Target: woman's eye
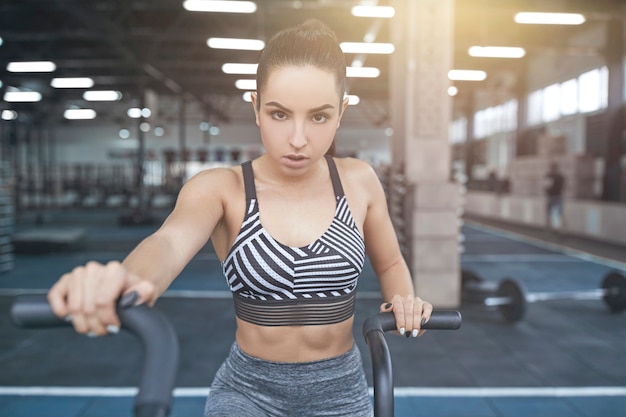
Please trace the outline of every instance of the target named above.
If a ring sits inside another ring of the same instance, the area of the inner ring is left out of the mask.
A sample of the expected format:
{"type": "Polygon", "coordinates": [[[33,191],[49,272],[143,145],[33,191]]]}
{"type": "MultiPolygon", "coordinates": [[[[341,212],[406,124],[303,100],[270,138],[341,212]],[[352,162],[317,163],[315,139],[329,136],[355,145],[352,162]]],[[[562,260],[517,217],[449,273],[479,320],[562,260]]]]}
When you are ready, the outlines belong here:
{"type": "Polygon", "coordinates": [[[272,117],[277,120],[282,120],[286,118],[286,114],[284,112],[280,111],[275,111],[271,113],[271,115],[272,117]]]}
{"type": "Polygon", "coordinates": [[[327,120],[327,116],[324,114],[317,114],[313,116],[313,121],[317,123],[322,123],[326,121],[327,120]]]}

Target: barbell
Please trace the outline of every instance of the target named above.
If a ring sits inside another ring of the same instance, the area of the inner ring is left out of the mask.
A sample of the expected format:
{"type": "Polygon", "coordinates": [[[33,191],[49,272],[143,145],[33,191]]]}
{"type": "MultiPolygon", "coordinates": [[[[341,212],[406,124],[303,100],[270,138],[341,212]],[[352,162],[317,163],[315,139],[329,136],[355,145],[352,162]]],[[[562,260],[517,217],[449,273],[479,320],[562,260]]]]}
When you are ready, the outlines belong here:
{"type": "Polygon", "coordinates": [[[602,280],[600,289],[552,292],[527,292],[524,286],[519,280],[512,278],[505,278],[500,281],[495,289],[485,286],[479,276],[464,270],[463,283],[464,301],[477,301],[481,294],[492,293],[482,299],[481,303],[489,307],[497,307],[500,313],[507,322],[517,322],[523,318],[528,304],[542,301],[559,300],[603,300],[611,313],[618,313],[626,310],[626,277],[617,271],[610,271],[602,280]]]}

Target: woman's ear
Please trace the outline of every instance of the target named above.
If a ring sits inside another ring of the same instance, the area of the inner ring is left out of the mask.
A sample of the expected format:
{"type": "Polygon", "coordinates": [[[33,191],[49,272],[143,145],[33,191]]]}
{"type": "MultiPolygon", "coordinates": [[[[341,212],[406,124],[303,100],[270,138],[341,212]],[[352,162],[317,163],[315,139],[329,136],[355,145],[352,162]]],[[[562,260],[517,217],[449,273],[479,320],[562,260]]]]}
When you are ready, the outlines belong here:
{"type": "Polygon", "coordinates": [[[252,92],[251,95],[251,103],[252,103],[255,115],[255,121],[258,127],[259,126],[260,126],[259,120],[258,105],[258,97],[257,92],[252,92]]]}

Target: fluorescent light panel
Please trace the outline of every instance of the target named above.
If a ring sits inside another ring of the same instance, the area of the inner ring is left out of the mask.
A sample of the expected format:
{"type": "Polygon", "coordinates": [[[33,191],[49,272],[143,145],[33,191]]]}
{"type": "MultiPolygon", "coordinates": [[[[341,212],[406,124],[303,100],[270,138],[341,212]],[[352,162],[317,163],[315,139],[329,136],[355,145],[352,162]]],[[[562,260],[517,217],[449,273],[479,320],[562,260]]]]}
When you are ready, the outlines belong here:
{"type": "Polygon", "coordinates": [[[238,79],[240,80],[236,80],[235,85],[236,88],[242,90],[256,90],[257,86],[256,85],[256,80],[248,79],[238,79]]]}
{"type": "Polygon", "coordinates": [[[118,91],[110,90],[103,90],[99,91],[93,90],[83,92],[83,99],[87,101],[119,101],[122,97],[122,93],[118,91]]]}
{"type": "Polygon", "coordinates": [[[1,115],[1,119],[7,121],[13,120],[17,119],[18,115],[17,112],[16,112],[12,110],[2,110],[1,115]]]}
{"type": "Polygon", "coordinates": [[[348,104],[351,105],[356,105],[360,103],[360,97],[355,95],[349,95],[345,96],[348,98],[348,104]]]}
{"type": "Polygon", "coordinates": [[[375,78],[379,77],[380,73],[380,69],[373,67],[346,67],[346,76],[353,78],[375,78]]]}
{"type": "Polygon", "coordinates": [[[222,70],[225,74],[248,75],[255,75],[256,73],[258,64],[233,63],[226,63],[222,65],[222,70]]]}
{"type": "Polygon", "coordinates": [[[524,48],[518,47],[487,46],[473,46],[468,49],[469,55],[475,57],[481,57],[504,58],[522,58],[526,52],[524,48]]]}
{"type": "Polygon", "coordinates": [[[395,14],[395,8],[388,6],[371,6],[361,5],[359,6],[354,6],[351,10],[352,15],[358,17],[388,18],[392,18],[395,14]]]}
{"type": "Polygon", "coordinates": [[[183,2],[183,6],[187,11],[210,12],[235,13],[254,13],[257,9],[256,3],[249,1],[237,1],[215,0],[187,0],[183,2]]]}
{"type": "Polygon", "coordinates": [[[91,88],[94,84],[93,78],[85,77],[68,77],[66,78],[53,78],[51,81],[51,86],[55,88],[91,88]]]}
{"type": "Polygon", "coordinates": [[[92,109],[88,109],[83,108],[79,109],[66,109],[64,113],[64,117],[69,120],[88,120],[96,118],[96,112],[92,109]]]}
{"type": "Polygon", "coordinates": [[[26,73],[43,72],[52,72],[56,70],[56,66],[53,62],[49,61],[29,61],[27,62],[12,62],[8,63],[7,67],[7,71],[12,72],[26,73]]]}
{"type": "Polygon", "coordinates": [[[389,43],[350,42],[349,42],[344,42],[339,45],[344,53],[354,53],[358,54],[362,53],[367,54],[390,54],[394,52],[395,48],[393,44],[389,43]]]}
{"type": "Polygon", "coordinates": [[[42,96],[39,92],[25,91],[6,91],[4,95],[4,101],[9,102],[38,102],[42,100],[42,96]]]}
{"type": "Polygon", "coordinates": [[[262,50],[266,44],[262,40],[252,39],[223,38],[210,38],[207,40],[207,44],[210,48],[219,49],[246,50],[262,50]]]}
{"type": "Polygon", "coordinates": [[[532,12],[518,12],[514,18],[515,22],[522,24],[544,24],[567,25],[579,25],[585,22],[585,18],[584,15],[576,13],[554,13],[532,12]]]}
{"type": "Polygon", "coordinates": [[[142,109],[134,107],[135,108],[128,108],[127,113],[128,117],[132,118],[137,119],[141,117],[148,118],[151,116],[151,110],[148,108],[144,108],[142,109]]]}
{"type": "Polygon", "coordinates": [[[475,70],[450,70],[448,73],[448,77],[450,80],[463,81],[481,81],[486,79],[487,75],[485,71],[475,70]]]}

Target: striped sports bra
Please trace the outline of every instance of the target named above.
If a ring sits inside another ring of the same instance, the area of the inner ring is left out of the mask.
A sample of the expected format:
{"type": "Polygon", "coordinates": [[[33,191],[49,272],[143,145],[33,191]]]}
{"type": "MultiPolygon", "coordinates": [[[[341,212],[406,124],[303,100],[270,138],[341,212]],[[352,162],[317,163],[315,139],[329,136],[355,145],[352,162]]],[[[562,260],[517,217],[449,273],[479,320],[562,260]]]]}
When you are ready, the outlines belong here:
{"type": "Polygon", "coordinates": [[[309,245],[302,247],[292,247],[281,244],[264,229],[261,222],[251,161],[243,162],[242,167],[246,198],[246,213],[239,233],[229,253],[222,264],[223,271],[233,295],[236,314],[239,319],[262,326],[291,326],[332,324],[341,322],[353,316],[354,312],[357,281],[364,265],[365,253],[364,241],[355,223],[347,203],[334,160],[326,156],[336,199],[336,209],[332,223],[322,235],[309,245]]]}

